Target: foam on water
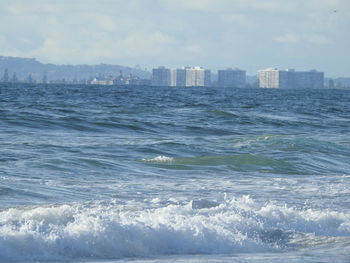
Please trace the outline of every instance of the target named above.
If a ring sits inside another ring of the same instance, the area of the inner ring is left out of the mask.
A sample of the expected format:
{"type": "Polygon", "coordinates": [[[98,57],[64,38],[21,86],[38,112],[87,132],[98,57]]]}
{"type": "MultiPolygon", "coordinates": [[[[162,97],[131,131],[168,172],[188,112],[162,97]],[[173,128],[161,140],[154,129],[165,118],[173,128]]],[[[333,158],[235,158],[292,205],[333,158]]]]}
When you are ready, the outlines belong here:
{"type": "Polygon", "coordinates": [[[260,204],[248,196],[237,198],[226,198],[220,201],[196,200],[186,203],[178,203],[170,202],[166,205],[161,205],[162,202],[146,201],[142,203],[131,203],[127,205],[119,205],[116,200],[54,206],[25,208],[12,208],[0,212],[0,262],[39,260],[55,260],[62,261],[74,259],[114,259],[128,257],[144,257],[177,254],[230,254],[248,252],[266,252],[295,249],[301,247],[320,245],[331,242],[349,242],[350,230],[350,214],[326,210],[301,209],[269,203],[260,204]]]}
{"type": "Polygon", "coordinates": [[[171,162],[175,159],[174,158],[166,156],[157,156],[157,157],[149,159],[144,158],[144,159],[141,160],[145,162],[156,163],[162,163],[171,162]]]}

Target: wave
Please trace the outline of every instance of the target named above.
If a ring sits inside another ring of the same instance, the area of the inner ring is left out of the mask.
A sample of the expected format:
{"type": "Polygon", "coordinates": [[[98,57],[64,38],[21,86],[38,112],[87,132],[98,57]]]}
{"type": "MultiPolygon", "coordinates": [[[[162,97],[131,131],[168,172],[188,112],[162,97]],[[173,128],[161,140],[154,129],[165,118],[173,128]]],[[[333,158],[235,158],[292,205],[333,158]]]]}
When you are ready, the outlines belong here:
{"type": "Polygon", "coordinates": [[[255,154],[237,154],[235,155],[228,155],[206,156],[174,158],[165,156],[158,156],[154,158],[150,159],[142,159],[141,161],[158,166],[163,168],[176,169],[191,169],[191,167],[220,166],[226,166],[234,170],[239,171],[254,171],[289,174],[290,173],[296,173],[296,170],[293,165],[285,161],[272,158],[261,155],[255,154]]]}
{"type": "Polygon", "coordinates": [[[291,250],[336,242],[342,242],[349,245],[350,229],[350,214],[327,210],[304,209],[271,203],[260,204],[247,195],[239,198],[226,198],[220,202],[209,200],[194,200],[185,204],[170,202],[166,205],[160,205],[164,202],[150,202],[141,204],[119,205],[113,200],[79,204],[67,204],[58,206],[13,208],[0,212],[0,262],[50,260],[61,261],[85,259],[115,259],[129,257],[145,257],[166,255],[205,254],[225,254],[267,252],[291,250]]]}

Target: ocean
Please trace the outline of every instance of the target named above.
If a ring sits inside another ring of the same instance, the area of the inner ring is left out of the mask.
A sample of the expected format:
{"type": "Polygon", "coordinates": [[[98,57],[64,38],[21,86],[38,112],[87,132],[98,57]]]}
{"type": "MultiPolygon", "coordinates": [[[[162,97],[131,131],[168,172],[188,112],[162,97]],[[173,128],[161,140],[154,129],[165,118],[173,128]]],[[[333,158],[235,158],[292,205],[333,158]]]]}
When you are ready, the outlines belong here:
{"type": "Polygon", "coordinates": [[[194,88],[131,86],[0,84],[0,262],[54,262],[145,263],[294,262],[350,262],[350,90],[280,90],[274,89],[194,88]]]}

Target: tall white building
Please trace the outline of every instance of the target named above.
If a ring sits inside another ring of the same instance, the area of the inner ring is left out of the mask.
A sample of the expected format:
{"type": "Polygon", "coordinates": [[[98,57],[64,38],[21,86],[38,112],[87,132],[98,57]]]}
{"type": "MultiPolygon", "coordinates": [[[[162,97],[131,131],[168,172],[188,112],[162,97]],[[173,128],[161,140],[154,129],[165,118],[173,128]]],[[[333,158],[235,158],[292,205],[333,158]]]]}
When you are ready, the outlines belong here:
{"type": "Polygon", "coordinates": [[[171,73],[170,69],[163,67],[159,67],[152,70],[152,85],[155,86],[170,86],[171,84],[171,73]]]}
{"type": "Polygon", "coordinates": [[[310,89],[323,88],[324,84],[324,73],[313,70],[312,71],[302,72],[296,71],[292,69],[283,70],[279,70],[275,68],[269,68],[258,71],[259,85],[260,88],[271,88],[294,89],[310,89]]]}
{"type": "Polygon", "coordinates": [[[176,86],[176,76],[177,74],[176,69],[170,69],[170,86],[176,86]]]}
{"type": "Polygon", "coordinates": [[[152,73],[152,81],[153,85],[158,86],[170,86],[185,87],[198,86],[210,86],[211,82],[211,74],[210,70],[205,69],[201,67],[184,67],[177,69],[167,69],[163,67],[156,68],[158,69],[153,69],[152,73]]]}
{"type": "Polygon", "coordinates": [[[259,87],[262,88],[279,88],[280,86],[279,79],[279,70],[275,68],[269,68],[262,70],[258,70],[259,87]]]}
{"type": "Polygon", "coordinates": [[[246,83],[246,73],[244,70],[234,69],[228,68],[230,69],[222,70],[218,70],[218,86],[221,87],[232,87],[241,88],[245,87],[246,83]]]}
{"type": "Polygon", "coordinates": [[[189,68],[185,68],[186,72],[186,86],[190,87],[193,86],[210,86],[211,78],[211,71],[203,68],[201,67],[187,67],[189,68]]]}

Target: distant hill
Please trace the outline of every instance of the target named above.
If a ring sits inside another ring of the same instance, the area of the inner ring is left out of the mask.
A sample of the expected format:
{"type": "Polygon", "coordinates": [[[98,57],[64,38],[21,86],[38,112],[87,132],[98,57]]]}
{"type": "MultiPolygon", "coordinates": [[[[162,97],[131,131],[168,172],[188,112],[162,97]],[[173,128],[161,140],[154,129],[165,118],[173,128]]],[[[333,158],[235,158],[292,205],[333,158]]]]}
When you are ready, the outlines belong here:
{"type": "Polygon", "coordinates": [[[105,76],[118,76],[121,71],[124,76],[133,75],[142,78],[150,78],[151,73],[141,69],[128,67],[117,65],[100,64],[96,65],[65,65],[45,64],[38,61],[34,58],[10,57],[0,56],[0,80],[2,80],[6,69],[8,69],[8,75],[10,80],[15,72],[17,77],[20,80],[26,80],[30,75],[33,80],[40,81],[44,78],[45,74],[48,81],[59,80],[64,79],[68,81],[79,80],[87,80],[92,77],[105,76]]]}

